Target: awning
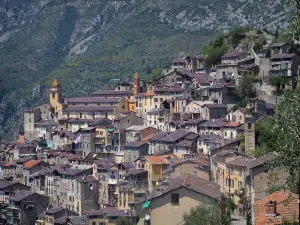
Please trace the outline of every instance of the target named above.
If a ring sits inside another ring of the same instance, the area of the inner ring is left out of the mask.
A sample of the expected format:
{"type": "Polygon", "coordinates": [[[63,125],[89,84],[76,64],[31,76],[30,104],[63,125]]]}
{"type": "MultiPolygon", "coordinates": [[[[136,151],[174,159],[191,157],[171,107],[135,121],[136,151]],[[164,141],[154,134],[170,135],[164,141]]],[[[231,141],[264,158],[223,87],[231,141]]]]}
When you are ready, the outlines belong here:
{"type": "Polygon", "coordinates": [[[142,208],[144,208],[145,209],[150,207],[151,203],[152,202],[148,200],[148,201],[145,202],[142,208]]]}

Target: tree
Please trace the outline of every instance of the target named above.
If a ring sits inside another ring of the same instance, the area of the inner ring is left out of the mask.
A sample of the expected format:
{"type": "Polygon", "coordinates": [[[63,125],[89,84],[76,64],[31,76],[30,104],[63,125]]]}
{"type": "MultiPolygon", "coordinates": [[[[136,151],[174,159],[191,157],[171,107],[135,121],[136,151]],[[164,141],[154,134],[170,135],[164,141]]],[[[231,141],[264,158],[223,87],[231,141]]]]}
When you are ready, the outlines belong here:
{"type": "Polygon", "coordinates": [[[151,71],[151,75],[150,75],[152,80],[157,80],[159,77],[160,79],[160,77],[162,74],[162,69],[155,69],[151,71]]]}
{"type": "Polygon", "coordinates": [[[119,220],[118,218],[116,225],[135,225],[138,223],[133,222],[133,221],[126,218],[120,218],[119,220]]]}
{"type": "Polygon", "coordinates": [[[207,67],[210,67],[219,63],[221,58],[221,56],[225,54],[227,50],[226,46],[224,42],[224,36],[220,35],[217,39],[205,46],[203,50],[205,57],[205,63],[207,67]]]}
{"type": "Polygon", "coordinates": [[[237,87],[237,89],[238,95],[240,99],[244,99],[246,100],[250,98],[252,98],[256,96],[256,92],[254,87],[254,83],[255,81],[253,76],[249,75],[245,75],[243,76],[242,76],[237,87]]]}
{"type": "Polygon", "coordinates": [[[184,225],[210,225],[221,224],[221,212],[219,204],[214,205],[210,205],[206,206],[206,205],[201,204],[196,207],[191,209],[189,214],[184,214],[183,218],[185,222],[184,221],[184,225]]]}
{"type": "Polygon", "coordinates": [[[300,121],[300,90],[296,89],[294,92],[290,91],[286,91],[278,105],[274,117],[274,126],[272,130],[272,134],[274,143],[274,150],[276,153],[276,157],[272,161],[270,165],[272,168],[276,168],[283,169],[289,172],[286,183],[287,187],[292,191],[300,193],[300,185],[300,121]]]}
{"type": "Polygon", "coordinates": [[[300,1],[298,0],[286,0],[287,4],[293,9],[293,12],[292,21],[288,29],[289,38],[296,44],[300,44],[300,1]]]}
{"type": "Polygon", "coordinates": [[[185,225],[215,225],[219,224],[224,225],[230,225],[231,223],[231,213],[237,208],[232,199],[224,196],[222,196],[222,201],[218,203],[212,204],[211,205],[201,204],[196,207],[191,209],[189,213],[190,214],[184,214],[183,218],[184,224],[185,225]]]}

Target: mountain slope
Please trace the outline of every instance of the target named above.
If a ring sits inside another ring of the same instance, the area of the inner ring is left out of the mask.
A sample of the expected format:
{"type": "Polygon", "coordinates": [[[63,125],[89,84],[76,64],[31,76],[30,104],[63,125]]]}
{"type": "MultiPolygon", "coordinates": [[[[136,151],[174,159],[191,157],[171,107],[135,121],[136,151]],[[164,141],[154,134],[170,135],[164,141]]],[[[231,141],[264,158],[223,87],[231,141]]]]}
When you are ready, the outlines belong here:
{"type": "Polygon", "coordinates": [[[283,7],[283,0],[200,0],[176,0],[176,4],[170,0],[125,0],[121,1],[99,0],[26,0],[21,3],[16,0],[5,0],[0,2],[0,68],[0,137],[12,138],[21,128],[23,109],[46,102],[47,86],[54,77],[61,79],[64,87],[66,96],[85,95],[96,89],[104,88],[108,80],[113,77],[130,77],[136,70],[145,76],[150,73],[152,69],[166,66],[169,60],[177,56],[182,51],[188,54],[198,54],[201,50],[201,46],[217,32],[222,32],[236,26],[266,27],[272,30],[276,29],[277,25],[285,27],[288,23],[287,17],[289,10],[283,7]]]}

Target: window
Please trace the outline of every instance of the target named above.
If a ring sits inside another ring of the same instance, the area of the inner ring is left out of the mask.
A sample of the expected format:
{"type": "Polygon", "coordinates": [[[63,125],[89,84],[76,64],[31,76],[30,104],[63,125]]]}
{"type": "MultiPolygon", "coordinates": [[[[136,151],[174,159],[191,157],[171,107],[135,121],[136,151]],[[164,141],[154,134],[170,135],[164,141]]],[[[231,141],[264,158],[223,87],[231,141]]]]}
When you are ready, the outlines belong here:
{"type": "Polygon", "coordinates": [[[171,196],[171,204],[179,204],[179,194],[177,193],[172,193],[171,196]]]}
{"type": "Polygon", "coordinates": [[[241,181],[238,181],[238,187],[240,190],[243,189],[243,186],[241,181]]]}
{"type": "Polygon", "coordinates": [[[232,189],[234,186],[234,181],[235,180],[231,179],[231,185],[232,189]]]}
{"type": "Polygon", "coordinates": [[[31,123],[31,118],[29,118],[29,123],[31,123]]]}
{"type": "Polygon", "coordinates": [[[227,132],[225,130],[224,136],[227,137],[227,132]]]}
{"type": "Polygon", "coordinates": [[[230,137],[233,138],[233,132],[230,132],[230,137]]]}
{"type": "Polygon", "coordinates": [[[251,129],[251,125],[252,124],[248,123],[248,129],[251,129]]]}
{"type": "Polygon", "coordinates": [[[100,135],[103,135],[103,131],[100,131],[100,135]]]}
{"type": "Polygon", "coordinates": [[[240,168],[239,171],[239,176],[242,176],[242,168],[240,168]]]}
{"type": "Polygon", "coordinates": [[[55,99],[55,93],[52,93],[52,99],[55,99]]]}
{"type": "Polygon", "coordinates": [[[79,117],[82,118],[82,114],[81,112],[79,117]]]}

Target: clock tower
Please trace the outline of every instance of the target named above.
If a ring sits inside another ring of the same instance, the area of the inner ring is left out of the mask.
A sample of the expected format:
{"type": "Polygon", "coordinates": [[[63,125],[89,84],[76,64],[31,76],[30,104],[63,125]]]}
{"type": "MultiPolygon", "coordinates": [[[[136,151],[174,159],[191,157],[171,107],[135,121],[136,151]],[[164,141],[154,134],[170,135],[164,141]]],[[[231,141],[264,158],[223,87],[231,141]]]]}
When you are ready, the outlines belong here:
{"type": "Polygon", "coordinates": [[[52,107],[54,107],[59,103],[63,103],[62,91],[61,84],[56,80],[58,79],[55,79],[52,84],[50,88],[50,103],[52,107]]]}

